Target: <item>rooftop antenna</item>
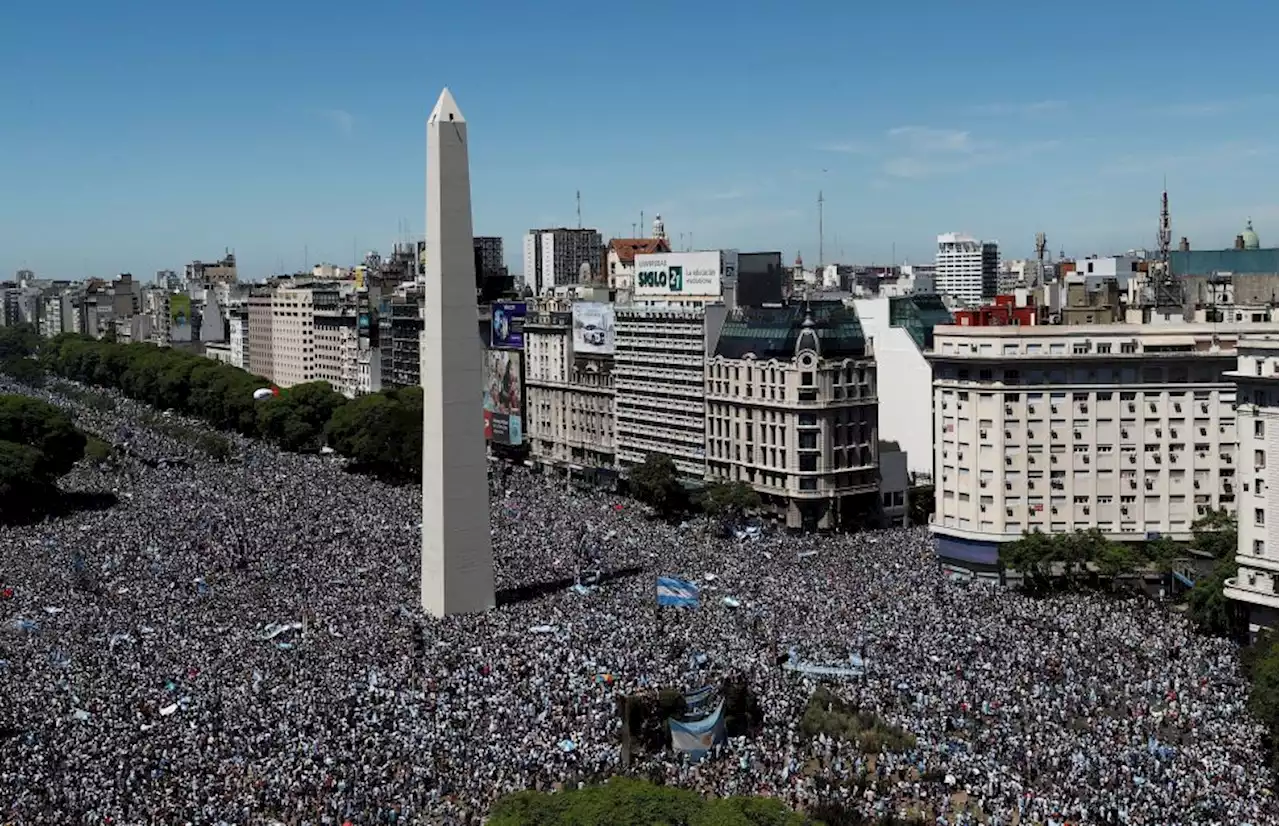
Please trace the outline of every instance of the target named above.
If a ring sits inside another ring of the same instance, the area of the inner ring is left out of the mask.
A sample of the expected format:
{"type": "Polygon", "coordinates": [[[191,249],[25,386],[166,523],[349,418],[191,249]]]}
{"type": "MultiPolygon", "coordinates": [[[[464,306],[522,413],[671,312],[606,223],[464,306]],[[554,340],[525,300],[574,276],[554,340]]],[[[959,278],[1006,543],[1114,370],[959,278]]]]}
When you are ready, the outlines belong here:
{"type": "Polygon", "coordinates": [[[817,200],[818,208],[819,255],[818,268],[820,272],[824,267],[824,230],[823,226],[824,216],[824,200],[823,193],[820,189],[817,200]]]}
{"type": "Polygon", "coordinates": [[[1163,186],[1158,234],[1158,252],[1161,263],[1161,274],[1154,284],[1155,302],[1157,307],[1181,307],[1183,303],[1181,289],[1171,271],[1170,258],[1170,245],[1172,237],[1171,219],[1166,178],[1163,186]]]}
{"type": "Polygon", "coordinates": [[[636,236],[636,224],[632,222],[631,227],[632,227],[631,232],[631,238],[635,238],[636,236]]]}
{"type": "Polygon", "coordinates": [[[684,239],[685,233],[681,231],[679,238],[679,249],[684,249],[684,239]]]}
{"type": "Polygon", "coordinates": [[[577,223],[577,228],[582,229],[581,200],[580,189],[575,194],[576,201],[577,223]]]}
{"type": "Polygon", "coordinates": [[[1044,281],[1045,261],[1047,246],[1047,235],[1043,232],[1038,232],[1035,236],[1035,247],[1037,260],[1036,271],[1036,282],[1032,285],[1037,287],[1042,285],[1044,281]]]}
{"type": "MultiPolygon", "coordinates": [[[[644,232],[645,222],[643,209],[640,213],[640,220],[638,226],[640,234],[644,232]]],[[[642,237],[640,236],[632,236],[635,237],[642,237]]]]}

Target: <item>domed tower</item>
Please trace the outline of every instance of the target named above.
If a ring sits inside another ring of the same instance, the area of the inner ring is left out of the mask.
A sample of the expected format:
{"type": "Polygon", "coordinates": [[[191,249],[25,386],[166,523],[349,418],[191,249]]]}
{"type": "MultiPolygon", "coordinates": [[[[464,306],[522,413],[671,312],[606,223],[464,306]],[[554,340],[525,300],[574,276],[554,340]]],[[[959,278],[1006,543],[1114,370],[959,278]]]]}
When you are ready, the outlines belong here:
{"type": "Polygon", "coordinates": [[[817,332],[810,308],[806,301],[805,315],[801,325],[801,329],[797,338],[795,351],[798,358],[802,357],[806,352],[811,354],[811,359],[803,359],[806,365],[811,365],[813,361],[821,356],[821,349],[817,332]]]}
{"type": "Polygon", "coordinates": [[[1244,231],[1241,236],[1243,241],[1243,249],[1248,250],[1256,250],[1260,249],[1260,240],[1252,225],[1252,221],[1248,220],[1244,231]]]}
{"type": "Polygon", "coordinates": [[[667,237],[664,223],[660,214],[656,214],[653,224],[652,233],[652,237],[655,239],[666,239],[667,237]]]}

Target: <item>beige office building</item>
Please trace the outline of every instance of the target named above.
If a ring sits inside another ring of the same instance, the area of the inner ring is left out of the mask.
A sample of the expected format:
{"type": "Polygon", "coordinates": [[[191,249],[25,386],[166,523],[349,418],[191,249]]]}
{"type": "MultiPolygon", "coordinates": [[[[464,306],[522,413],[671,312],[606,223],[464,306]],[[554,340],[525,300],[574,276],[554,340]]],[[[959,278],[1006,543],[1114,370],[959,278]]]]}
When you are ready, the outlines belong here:
{"type": "Polygon", "coordinates": [[[1057,533],[1096,528],[1115,540],[1135,540],[1158,535],[1189,540],[1192,522],[1212,508],[1235,509],[1237,496],[1235,386],[1226,374],[1236,367],[1236,345],[1242,334],[1263,332],[1269,325],[1160,325],[1106,325],[1007,327],[936,327],[932,354],[936,482],[934,528],[939,556],[984,572],[997,569],[999,545],[1030,531],[1057,533]]]}
{"type": "Polygon", "coordinates": [[[541,311],[531,311],[524,323],[525,362],[526,434],[532,459],[543,466],[571,473],[596,472],[601,468],[612,469],[615,460],[613,356],[612,352],[575,352],[573,347],[571,303],[567,302],[547,302],[541,311]]]}
{"type": "MultiPolygon", "coordinates": [[[[706,371],[706,465],[708,478],[752,484],[764,502],[792,528],[814,530],[864,526],[879,523],[878,420],[875,360],[853,310],[834,304],[734,311],[724,323],[706,371]]],[[[897,508],[904,507],[903,491],[898,491],[897,508]]]]}
{"type": "Polygon", "coordinates": [[[1238,343],[1236,368],[1227,376],[1236,386],[1239,488],[1237,575],[1226,583],[1225,594],[1241,604],[1247,614],[1250,631],[1254,633],[1265,627],[1276,628],[1280,598],[1280,482],[1280,344],[1280,338],[1270,335],[1244,338],[1238,343]]]}

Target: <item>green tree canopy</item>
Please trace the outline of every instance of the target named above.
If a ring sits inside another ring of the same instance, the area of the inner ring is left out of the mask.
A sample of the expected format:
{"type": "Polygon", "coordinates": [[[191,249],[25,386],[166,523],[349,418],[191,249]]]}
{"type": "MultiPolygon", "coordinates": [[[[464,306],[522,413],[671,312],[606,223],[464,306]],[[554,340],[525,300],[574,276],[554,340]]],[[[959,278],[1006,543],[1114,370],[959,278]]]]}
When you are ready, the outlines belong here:
{"type": "Polygon", "coordinates": [[[44,402],[23,396],[0,396],[0,517],[7,519],[28,511],[52,497],[58,478],[68,472],[84,454],[86,437],[75,428],[70,420],[61,410],[44,402]]]}
{"type": "Polygon", "coordinates": [[[77,430],[67,415],[58,408],[39,400],[23,396],[0,396],[0,440],[30,447],[38,452],[39,458],[34,468],[36,475],[49,482],[70,471],[72,467],[84,454],[86,436],[77,430]]]}
{"type": "Polygon", "coordinates": [[[325,426],[325,437],[328,445],[363,468],[381,476],[403,479],[413,478],[421,473],[422,449],[422,408],[420,387],[416,394],[416,405],[414,394],[393,392],[363,396],[338,408],[325,426]]]}
{"type": "Polygon", "coordinates": [[[753,487],[745,482],[737,481],[733,482],[717,482],[710,485],[702,495],[701,506],[710,515],[721,518],[741,518],[746,512],[757,509],[761,506],[761,497],[753,487]]]}
{"type": "Polygon", "coordinates": [[[1233,557],[1219,560],[1211,572],[1198,578],[1187,596],[1188,617],[1202,633],[1217,636],[1231,636],[1236,629],[1234,618],[1234,607],[1224,593],[1225,582],[1237,574],[1237,565],[1233,557]]]}
{"type": "Polygon", "coordinates": [[[635,779],[616,777],[606,783],[554,794],[526,791],[506,796],[495,803],[489,819],[490,826],[631,826],[799,826],[816,823],[793,811],[777,800],[739,797],[705,800],[693,791],[651,784],[635,779]]]}
{"type": "Polygon", "coordinates": [[[652,507],[662,515],[672,515],[684,504],[686,498],[678,477],[677,469],[672,458],[664,454],[653,453],[648,455],[643,463],[630,469],[629,482],[633,495],[640,501],[652,507]]]}
{"type": "Polygon", "coordinates": [[[1191,527],[1193,537],[1192,548],[1207,553],[1217,559],[1234,557],[1237,551],[1237,528],[1235,514],[1225,509],[1218,509],[1209,511],[1193,523],[1191,527]]]}
{"type": "Polygon", "coordinates": [[[318,381],[293,386],[278,397],[259,404],[258,422],[261,435],[288,451],[318,450],[324,443],[325,427],[335,412],[345,404],[346,399],[332,389],[328,382],[318,381]]]}

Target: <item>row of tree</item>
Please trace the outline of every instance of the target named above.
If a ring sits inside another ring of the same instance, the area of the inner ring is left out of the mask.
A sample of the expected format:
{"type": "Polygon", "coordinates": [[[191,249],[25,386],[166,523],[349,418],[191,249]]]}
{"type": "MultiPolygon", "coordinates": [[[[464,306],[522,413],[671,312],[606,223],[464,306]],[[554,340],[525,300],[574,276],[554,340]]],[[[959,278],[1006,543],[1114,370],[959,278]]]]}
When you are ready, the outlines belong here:
{"type": "Polygon", "coordinates": [[[629,471],[628,483],[631,494],[639,501],[650,506],[662,516],[668,518],[699,510],[728,524],[761,507],[762,501],[758,492],[746,482],[716,482],[694,492],[683,484],[673,459],[667,455],[654,453],[647,456],[644,462],[629,471]]]}
{"type": "Polygon", "coordinates": [[[421,468],[422,389],[416,388],[397,389],[349,400],[333,390],[326,381],[294,385],[268,401],[255,401],[254,391],[271,385],[260,377],[189,352],[139,343],[123,344],[68,333],[45,341],[24,326],[0,331],[0,370],[18,380],[39,385],[47,372],[66,379],[115,390],[161,410],[172,410],[204,421],[215,428],[267,439],[286,451],[313,452],[327,445],[352,461],[355,468],[396,480],[416,478],[421,468]]]}

